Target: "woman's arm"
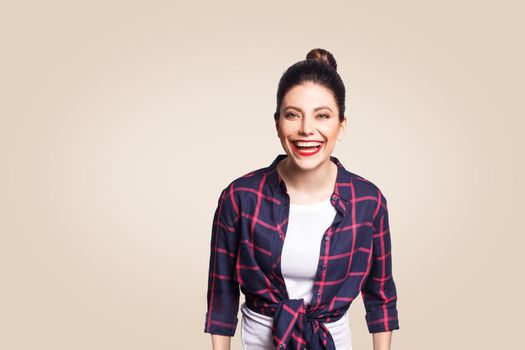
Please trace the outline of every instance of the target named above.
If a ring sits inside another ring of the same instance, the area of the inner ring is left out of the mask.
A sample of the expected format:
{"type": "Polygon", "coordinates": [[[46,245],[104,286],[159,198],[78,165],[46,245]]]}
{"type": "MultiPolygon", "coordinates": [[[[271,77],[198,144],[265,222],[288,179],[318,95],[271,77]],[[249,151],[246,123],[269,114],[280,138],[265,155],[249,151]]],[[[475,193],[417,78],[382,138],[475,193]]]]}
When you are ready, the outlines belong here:
{"type": "Polygon", "coordinates": [[[211,336],[212,342],[212,349],[215,350],[230,350],[231,346],[231,337],[229,336],[225,336],[216,334],[212,334],[211,336]]]}
{"type": "Polygon", "coordinates": [[[221,192],[214,215],[210,246],[210,252],[207,297],[207,308],[204,332],[212,334],[212,344],[214,350],[230,350],[230,338],[234,336],[238,322],[238,314],[240,298],[240,286],[235,277],[236,261],[240,239],[238,206],[234,197],[233,183],[221,192]]]}
{"type": "Polygon", "coordinates": [[[387,332],[382,332],[372,333],[373,339],[373,349],[376,350],[390,350],[391,342],[392,331],[385,331],[387,332]]]}
{"type": "Polygon", "coordinates": [[[387,204],[386,198],[379,190],[376,209],[373,219],[372,254],[369,269],[369,274],[362,287],[361,291],[366,311],[366,319],[368,327],[370,333],[379,333],[373,336],[374,344],[374,349],[389,349],[389,343],[391,335],[391,331],[399,328],[397,305],[397,292],[393,277],[391,241],[387,204]]]}

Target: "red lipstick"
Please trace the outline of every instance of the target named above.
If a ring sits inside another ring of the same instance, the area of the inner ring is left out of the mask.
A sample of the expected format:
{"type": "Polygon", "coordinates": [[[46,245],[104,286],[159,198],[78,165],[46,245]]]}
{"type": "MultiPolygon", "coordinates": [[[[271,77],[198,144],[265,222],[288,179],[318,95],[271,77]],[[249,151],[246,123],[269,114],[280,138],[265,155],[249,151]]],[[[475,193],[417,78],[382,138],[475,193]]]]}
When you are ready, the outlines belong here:
{"type": "MultiPolygon", "coordinates": [[[[318,153],[324,145],[324,142],[320,141],[315,141],[320,143],[319,147],[303,148],[302,149],[296,146],[295,142],[292,142],[292,147],[295,153],[296,153],[302,156],[312,156],[318,153]]],[[[298,141],[303,141],[305,142],[310,141],[314,141],[312,140],[295,140],[298,141]]]]}

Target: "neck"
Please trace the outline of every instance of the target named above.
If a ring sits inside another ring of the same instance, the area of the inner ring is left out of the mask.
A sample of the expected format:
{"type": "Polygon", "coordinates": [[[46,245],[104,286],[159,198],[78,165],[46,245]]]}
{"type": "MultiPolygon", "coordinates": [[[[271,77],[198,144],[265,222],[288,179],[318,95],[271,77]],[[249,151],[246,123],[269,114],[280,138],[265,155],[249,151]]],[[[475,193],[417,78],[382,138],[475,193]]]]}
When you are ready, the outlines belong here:
{"type": "Polygon", "coordinates": [[[329,158],[317,167],[313,169],[305,170],[298,167],[287,157],[280,162],[277,167],[281,176],[285,182],[289,191],[299,192],[303,193],[314,194],[321,192],[331,192],[335,184],[337,173],[337,165],[332,162],[329,158]]]}

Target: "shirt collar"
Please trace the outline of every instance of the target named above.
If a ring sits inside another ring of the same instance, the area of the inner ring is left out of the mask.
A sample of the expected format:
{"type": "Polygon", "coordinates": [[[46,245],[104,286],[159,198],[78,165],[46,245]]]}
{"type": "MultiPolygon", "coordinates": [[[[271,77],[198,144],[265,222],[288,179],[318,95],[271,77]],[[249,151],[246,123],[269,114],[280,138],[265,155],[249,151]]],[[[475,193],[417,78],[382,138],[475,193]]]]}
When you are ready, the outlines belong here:
{"type": "MultiPolygon", "coordinates": [[[[345,168],[336,156],[330,156],[330,160],[337,165],[337,170],[336,185],[330,199],[334,201],[342,200],[346,206],[348,202],[345,189],[347,189],[351,181],[351,174],[345,168]]],[[[288,156],[287,154],[278,154],[268,168],[269,169],[267,181],[268,181],[274,193],[278,191],[286,192],[286,186],[284,181],[278,173],[276,167],[279,162],[288,156]]]]}

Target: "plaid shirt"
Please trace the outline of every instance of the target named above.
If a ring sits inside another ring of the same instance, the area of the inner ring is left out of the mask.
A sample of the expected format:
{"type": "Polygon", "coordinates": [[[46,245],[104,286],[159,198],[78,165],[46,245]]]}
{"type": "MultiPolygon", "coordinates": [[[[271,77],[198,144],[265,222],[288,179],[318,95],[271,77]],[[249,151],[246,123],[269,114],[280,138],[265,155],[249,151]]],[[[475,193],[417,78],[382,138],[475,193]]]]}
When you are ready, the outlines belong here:
{"type": "Polygon", "coordinates": [[[334,341],[324,323],[339,320],[361,291],[366,312],[365,319],[370,333],[399,329],[396,288],[392,274],[391,244],[386,199],[378,187],[368,180],[345,169],[336,157],[330,155],[330,160],[337,165],[337,177],[331,201],[337,212],[332,224],[323,235],[317,272],[314,284],[311,304],[305,305],[303,299],[289,299],[280,266],[282,250],[287,228],[290,200],[285,183],[276,170],[277,163],[285,158],[287,154],[279,154],[269,166],[256,170],[236,179],[222,190],[214,216],[210,252],[206,315],[204,332],[230,336],[235,335],[238,319],[240,289],[245,296],[246,304],[250,309],[273,318],[272,339],[275,349],[294,349],[335,350],[334,341]]]}

